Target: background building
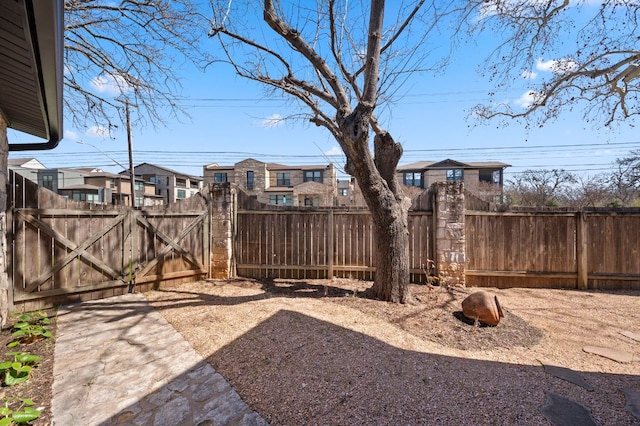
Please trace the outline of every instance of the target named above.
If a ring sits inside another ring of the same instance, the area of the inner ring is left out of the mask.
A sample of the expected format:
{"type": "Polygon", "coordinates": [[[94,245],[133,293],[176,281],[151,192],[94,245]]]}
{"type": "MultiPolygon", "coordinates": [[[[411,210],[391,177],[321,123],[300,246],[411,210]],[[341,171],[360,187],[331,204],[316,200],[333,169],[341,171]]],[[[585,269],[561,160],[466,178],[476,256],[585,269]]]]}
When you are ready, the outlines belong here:
{"type": "MultiPolygon", "coordinates": [[[[97,168],[55,168],[51,169],[37,169],[37,185],[74,200],[98,204],[131,205],[132,201],[130,179],[128,175],[109,173],[97,168]]],[[[137,207],[148,206],[162,204],[162,198],[155,195],[155,185],[137,178],[134,183],[135,201],[137,207]]]]}
{"type": "Polygon", "coordinates": [[[511,165],[497,161],[481,162],[463,162],[447,159],[439,162],[425,161],[398,166],[397,171],[399,181],[406,186],[428,189],[433,183],[447,181],[464,181],[465,189],[483,198],[498,202],[502,200],[504,181],[504,169],[511,165]]]}
{"type": "MultiPolygon", "coordinates": [[[[199,192],[203,186],[203,178],[188,175],[163,167],[147,163],[143,163],[134,167],[134,173],[136,178],[140,178],[146,182],[149,182],[155,186],[155,195],[162,197],[165,204],[169,204],[181,199],[189,198],[199,192]]],[[[121,173],[128,174],[126,171],[121,173]]]]}
{"type": "Polygon", "coordinates": [[[217,183],[230,182],[235,184],[249,195],[266,204],[300,206],[334,206],[337,202],[338,191],[336,171],[333,164],[323,165],[316,165],[292,166],[273,163],[265,163],[252,159],[247,159],[230,166],[220,166],[214,163],[204,166],[204,183],[217,183]]]}

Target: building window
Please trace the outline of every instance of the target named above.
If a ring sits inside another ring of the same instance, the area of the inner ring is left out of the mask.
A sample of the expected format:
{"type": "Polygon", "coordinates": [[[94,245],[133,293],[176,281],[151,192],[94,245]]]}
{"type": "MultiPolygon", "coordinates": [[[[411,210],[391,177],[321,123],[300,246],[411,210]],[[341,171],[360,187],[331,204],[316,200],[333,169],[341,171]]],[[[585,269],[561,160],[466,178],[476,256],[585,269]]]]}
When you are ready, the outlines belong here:
{"type": "Polygon", "coordinates": [[[217,183],[226,183],[227,181],[227,173],[214,173],[214,182],[217,183]]]}
{"type": "Polygon", "coordinates": [[[136,196],[135,199],[135,205],[138,207],[140,207],[144,205],[144,197],[140,196],[136,196]]]}
{"type": "Polygon", "coordinates": [[[246,174],[246,188],[249,190],[253,190],[254,188],[254,172],[252,171],[247,171],[246,174]]]}
{"type": "Polygon", "coordinates": [[[286,172],[281,173],[277,173],[277,186],[289,186],[291,185],[290,178],[290,173],[288,172],[286,172]]]}
{"type": "Polygon", "coordinates": [[[292,201],[292,200],[291,196],[283,195],[270,195],[270,204],[275,205],[291,205],[292,201]]]}
{"type": "Polygon", "coordinates": [[[311,181],[321,183],[323,182],[323,172],[320,170],[316,171],[305,171],[304,174],[304,179],[303,177],[304,182],[308,182],[311,181]]]}
{"type": "Polygon", "coordinates": [[[149,178],[149,182],[153,184],[157,183],[156,182],[156,176],[152,176],[149,178]]]}
{"type": "Polygon", "coordinates": [[[113,178],[109,180],[110,188],[113,189],[115,188],[115,178],[114,180],[113,178]]]}
{"type": "Polygon", "coordinates": [[[178,189],[177,192],[177,197],[178,199],[182,199],[186,198],[186,190],[182,189],[178,189]]]}
{"type": "Polygon", "coordinates": [[[42,176],[42,185],[43,187],[48,189],[53,190],[53,181],[54,176],[52,175],[47,174],[42,176]]]}
{"type": "Polygon", "coordinates": [[[134,181],[134,190],[137,191],[143,191],[144,189],[144,184],[145,183],[136,181],[135,183],[134,181]]]}
{"type": "Polygon", "coordinates": [[[422,172],[405,172],[403,176],[403,181],[404,185],[408,186],[412,186],[422,188],[422,172]]]}
{"type": "Polygon", "coordinates": [[[448,169],[450,170],[446,170],[446,180],[449,181],[463,181],[463,170],[461,169],[448,169]]]}
{"type": "Polygon", "coordinates": [[[479,173],[479,181],[497,185],[499,185],[501,180],[500,177],[500,170],[480,170],[479,173]]]}
{"type": "Polygon", "coordinates": [[[100,202],[98,194],[88,193],[83,192],[76,190],[75,189],[72,193],[72,199],[78,201],[85,201],[90,203],[99,204],[100,202]]]}
{"type": "Polygon", "coordinates": [[[320,204],[320,199],[316,197],[305,197],[304,201],[304,205],[307,206],[319,206],[320,204]]]}
{"type": "Polygon", "coordinates": [[[348,189],[344,188],[340,189],[339,190],[339,195],[342,196],[348,196],[348,189]]]}

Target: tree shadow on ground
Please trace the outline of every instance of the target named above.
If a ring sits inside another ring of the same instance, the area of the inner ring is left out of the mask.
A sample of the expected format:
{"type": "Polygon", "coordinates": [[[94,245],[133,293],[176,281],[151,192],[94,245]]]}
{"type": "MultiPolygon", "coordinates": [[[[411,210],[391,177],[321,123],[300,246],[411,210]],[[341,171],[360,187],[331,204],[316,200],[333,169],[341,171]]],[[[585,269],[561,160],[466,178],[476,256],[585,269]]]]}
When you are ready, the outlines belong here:
{"type": "MultiPolygon", "coordinates": [[[[619,390],[637,388],[637,376],[582,372],[583,377],[596,388],[593,392],[545,373],[543,366],[514,364],[407,350],[396,347],[370,336],[290,310],[280,310],[207,358],[216,371],[226,378],[242,399],[272,425],[313,424],[435,425],[450,424],[503,425],[540,425],[549,424],[539,409],[546,403],[548,391],[587,406],[598,405],[601,409],[591,414],[600,425],[634,425],[639,421],[625,408],[625,397],[619,390]],[[597,399],[604,399],[607,403],[593,404],[597,399]],[[525,389],[520,384],[521,380],[528,384],[525,389]]],[[[160,389],[121,411],[102,424],[113,425],[124,419],[134,420],[151,408],[150,401],[163,401],[164,406],[190,403],[189,381],[202,373],[203,365],[197,364],[189,371],[176,377],[160,389]]],[[[195,412],[190,413],[215,425],[235,421],[222,398],[219,403],[209,402],[210,412],[195,412]]]]}

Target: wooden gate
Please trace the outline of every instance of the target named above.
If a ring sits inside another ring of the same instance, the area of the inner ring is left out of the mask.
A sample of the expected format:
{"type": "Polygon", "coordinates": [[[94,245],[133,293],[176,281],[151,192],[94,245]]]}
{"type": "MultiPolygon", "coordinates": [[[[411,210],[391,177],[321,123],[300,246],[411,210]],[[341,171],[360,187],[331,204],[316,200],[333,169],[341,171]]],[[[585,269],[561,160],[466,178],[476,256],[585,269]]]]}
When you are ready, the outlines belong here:
{"type": "Polygon", "coordinates": [[[125,293],[132,290],[141,291],[209,276],[210,239],[210,211],[206,197],[199,194],[170,206],[146,207],[140,210],[119,206],[106,206],[78,202],[61,197],[16,175],[10,187],[8,221],[8,271],[13,293],[13,310],[32,310],[74,301],[96,299],[125,293]]]}

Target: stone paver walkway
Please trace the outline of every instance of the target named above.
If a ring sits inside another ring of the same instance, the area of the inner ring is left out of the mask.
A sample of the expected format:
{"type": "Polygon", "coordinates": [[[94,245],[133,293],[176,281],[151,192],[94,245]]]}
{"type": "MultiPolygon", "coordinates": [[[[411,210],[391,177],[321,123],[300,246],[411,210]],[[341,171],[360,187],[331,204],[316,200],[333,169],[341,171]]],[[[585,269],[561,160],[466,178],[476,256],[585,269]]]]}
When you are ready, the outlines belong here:
{"type": "Polygon", "coordinates": [[[52,411],[52,424],[58,426],[81,425],[152,425],[157,426],[198,425],[267,425],[265,421],[244,402],[222,376],[200,357],[175,329],[138,294],[128,294],[122,296],[82,303],[61,308],[58,313],[55,353],[52,411]]]}

